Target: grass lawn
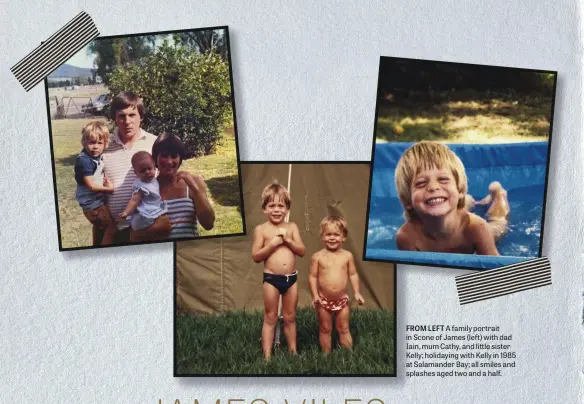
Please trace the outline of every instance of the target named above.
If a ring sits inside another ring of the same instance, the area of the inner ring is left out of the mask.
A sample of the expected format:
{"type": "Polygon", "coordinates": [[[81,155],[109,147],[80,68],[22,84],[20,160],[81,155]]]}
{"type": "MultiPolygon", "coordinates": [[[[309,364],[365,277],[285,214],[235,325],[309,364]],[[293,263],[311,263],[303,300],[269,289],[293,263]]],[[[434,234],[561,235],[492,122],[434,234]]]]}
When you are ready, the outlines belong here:
{"type": "Polygon", "coordinates": [[[102,84],[101,85],[83,86],[79,86],[79,88],[74,90],[65,90],[62,88],[49,88],[49,97],[53,97],[56,96],[60,98],[63,97],[89,97],[93,98],[94,96],[106,93],[110,90],[102,84]]]}
{"type": "Polygon", "coordinates": [[[550,98],[530,96],[498,97],[461,97],[457,101],[455,95],[451,100],[445,99],[434,102],[409,102],[393,103],[380,101],[376,132],[376,142],[414,142],[422,140],[430,140],[457,143],[505,143],[535,141],[548,141],[552,103],[550,98]]]}
{"type": "Polygon", "coordinates": [[[282,332],[280,348],[274,352],[269,362],[263,359],[260,337],[263,319],[263,310],[235,312],[214,316],[181,314],[176,316],[175,343],[175,374],[180,375],[227,374],[250,375],[266,374],[270,375],[283,374],[362,374],[391,375],[395,374],[394,342],[394,313],[383,310],[374,310],[354,309],[351,313],[351,322],[350,326],[354,347],[352,351],[338,347],[336,331],[333,331],[333,351],[327,356],[322,355],[318,340],[318,324],[315,310],[307,308],[297,310],[297,325],[298,355],[292,355],[287,352],[285,338],[282,332]]]}
{"type": "MultiPolygon", "coordinates": [[[[75,198],[76,183],[74,177],[74,166],[76,157],[82,148],[80,143],[81,133],[81,128],[92,119],[65,119],[51,121],[56,180],[60,221],[62,248],[69,248],[90,246],[92,241],[91,230],[91,225],[84,216],[75,198]]],[[[202,175],[208,186],[208,196],[215,211],[216,216],[215,227],[210,231],[206,231],[199,225],[199,235],[208,235],[241,233],[243,229],[242,220],[239,210],[239,199],[240,195],[236,154],[235,140],[233,129],[229,128],[225,131],[215,154],[194,159],[184,161],[181,169],[202,175]]]]}

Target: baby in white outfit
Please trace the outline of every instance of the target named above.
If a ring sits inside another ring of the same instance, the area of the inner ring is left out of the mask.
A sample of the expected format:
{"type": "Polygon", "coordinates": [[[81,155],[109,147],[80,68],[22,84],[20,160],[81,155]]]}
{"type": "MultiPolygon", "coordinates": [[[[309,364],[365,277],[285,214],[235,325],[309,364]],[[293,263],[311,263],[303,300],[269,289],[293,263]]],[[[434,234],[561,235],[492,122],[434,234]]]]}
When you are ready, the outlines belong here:
{"type": "Polygon", "coordinates": [[[131,162],[137,177],[133,184],[133,195],[124,211],[120,214],[120,218],[130,220],[131,228],[130,240],[133,242],[145,241],[162,240],[168,238],[171,230],[170,220],[166,214],[167,211],[165,202],[161,200],[159,186],[159,184],[155,177],[156,171],[153,158],[148,152],[140,151],[133,155],[131,162]]]}

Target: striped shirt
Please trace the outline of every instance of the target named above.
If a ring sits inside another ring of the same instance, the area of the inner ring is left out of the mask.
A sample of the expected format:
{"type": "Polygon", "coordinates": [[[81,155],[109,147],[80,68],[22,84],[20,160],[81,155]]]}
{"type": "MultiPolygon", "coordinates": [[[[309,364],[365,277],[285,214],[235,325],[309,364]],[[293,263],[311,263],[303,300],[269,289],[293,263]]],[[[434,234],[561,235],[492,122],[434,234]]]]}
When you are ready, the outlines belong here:
{"type": "Polygon", "coordinates": [[[167,209],[167,214],[171,224],[171,232],[169,236],[170,239],[176,238],[193,237],[198,237],[198,230],[195,206],[193,200],[189,196],[189,189],[187,186],[187,196],[184,198],[180,198],[169,200],[165,200],[167,209]]]}
{"type": "MultiPolygon", "coordinates": [[[[152,154],[152,146],[157,137],[141,129],[136,140],[130,149],[125,146],[120,139],[118,127],[116,128],[110,138],[109,144],[103,154],[104,166],[104,175],[111,181],[114,188],[114,192],[108,195],[108,206],[113,218],[117,219],[121,213],[126,207],[132,196],[132,186],[134,181],[137,177],[132,167],[131,159],[134,154],[139,151],[145,151],[152,154]]],[[[129,223],[124,220],[118,223],[118,229],[128,228],[129,223]]]]}

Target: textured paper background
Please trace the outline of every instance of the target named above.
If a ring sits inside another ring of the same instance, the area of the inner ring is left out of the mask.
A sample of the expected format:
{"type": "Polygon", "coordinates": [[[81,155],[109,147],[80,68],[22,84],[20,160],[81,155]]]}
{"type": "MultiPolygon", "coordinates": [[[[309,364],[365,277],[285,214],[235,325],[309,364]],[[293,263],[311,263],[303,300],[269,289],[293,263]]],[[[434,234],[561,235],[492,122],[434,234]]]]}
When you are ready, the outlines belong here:
{"type": "Polygon", "coordinates": [[[575,0],[510,2],[502,0],[394,1],[303,1],[155,1],[151,0],[35,2],[4,0],[0,2],[0,53],[2,57],[0,104],[0,199],[1,203],[0,284],[0,402],[91,403],[164,403],[236,398],[265,398],[271,403],[312,398],[340,404],[344,398],[380,398],[386,403],[448,402],[455,403],[579,403],[583,401],[581,303],[583,262],[583,160],[581,68],[583,55],[580,28],[581,7],[575,0]],[[82,10],[89,12],[103,36],[229,24],[241,155],[245,159],[365,160],[370,158],[379,55],[559,70],[545,229],[544,252],[552,262],[552,286],[462,307],[457,300],[454,277],[465,271],[401,266],[398,272],[398,379],[265,379],[259,378],[173,379],[172,374],[173,335],[172,324],[172,248],[170,244],[58,253],[45,98],[42,84],[26,94],[8,68],[82,10]],[[405,379],[404,374],[404,324],[498,324],[514,337],[518,367],[494,379],[405,379]]]}

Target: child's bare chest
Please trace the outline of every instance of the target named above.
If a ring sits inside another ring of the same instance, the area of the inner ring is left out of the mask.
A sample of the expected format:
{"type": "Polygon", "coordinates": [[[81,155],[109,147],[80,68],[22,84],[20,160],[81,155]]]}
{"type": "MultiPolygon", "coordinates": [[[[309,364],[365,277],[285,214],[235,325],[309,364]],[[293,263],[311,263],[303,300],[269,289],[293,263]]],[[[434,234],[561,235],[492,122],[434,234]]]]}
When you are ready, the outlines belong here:
{"type": "Polygon", "coordinates": [[[348,258],[343,254],[339,254],[323,253],[319,260],[319,264],[320,270],[323,274],[328,274],[332,272],[337,272],[341,271],[346,270],[348,263],[348,258]]]}
{"type": "Polygon", "coordinates": [[[465,236],[463,231],[448,236],[432,238],[421,232],[420,233],[417,241],[416,249],[420,251],[434,252],[453,253],[471,254],[475,252],[475,248],[474,243],[465,236]]]}
{"type": "Polygon", "coordinates": [[[288,225],[285,225],[280,227],[272,226],[267,226],[263,229],[262,233],[264,238],[265,243],[266,242],[270,240],[274,237],[281,234],[282,231],[285,231],[287,234],[289,231],[288,225]]]}

